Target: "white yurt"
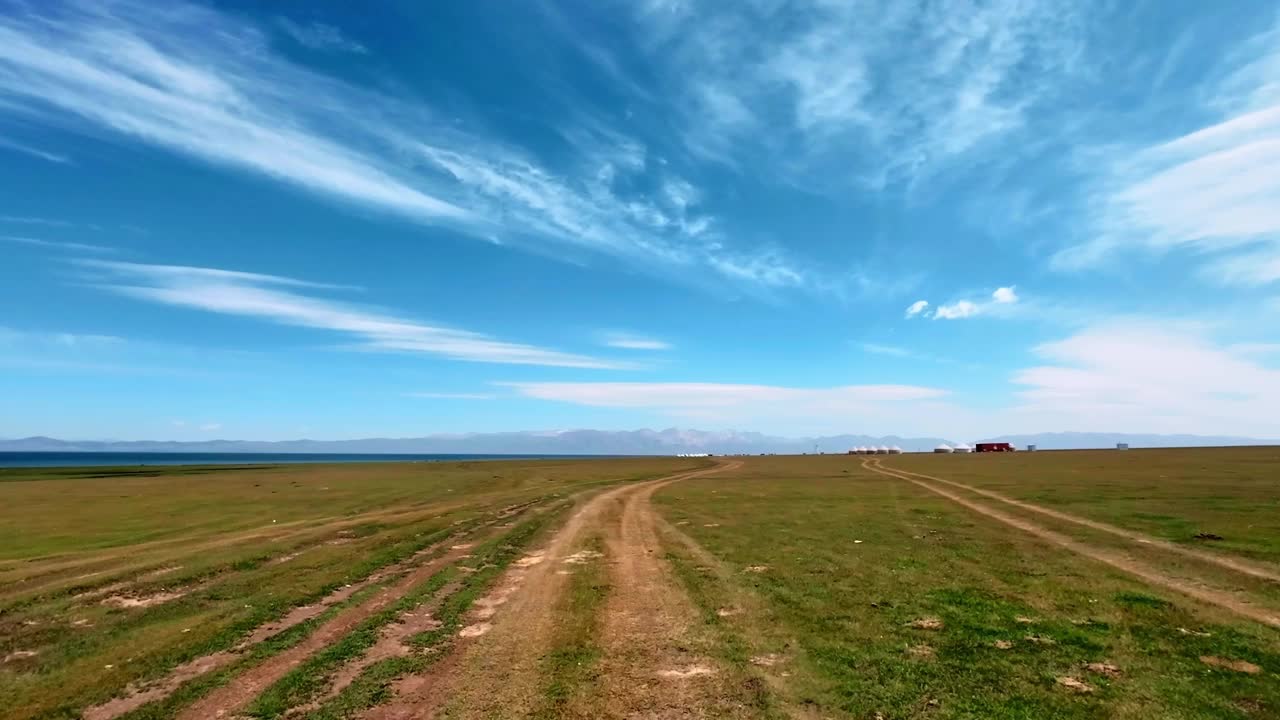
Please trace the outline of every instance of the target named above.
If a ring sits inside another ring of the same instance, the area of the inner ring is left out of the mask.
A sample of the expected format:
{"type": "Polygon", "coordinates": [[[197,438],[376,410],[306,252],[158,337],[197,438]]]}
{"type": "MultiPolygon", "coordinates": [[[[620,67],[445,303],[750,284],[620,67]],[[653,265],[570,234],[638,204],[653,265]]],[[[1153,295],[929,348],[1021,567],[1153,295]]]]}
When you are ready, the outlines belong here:
{"type": "Polygon", "coordinates": [[[942,444],[934,448],[934,453],[953,453],[954,449],[946,444],[942,444]]]}
{"type": "Polygon", "coordinates": [[[897,446],[893,446],[889,448],[889,454],[902,454],[903,450],[897,446]]]}
{"type": "Polygon", "coordinates": [[[876,449],[877,454],[889,454],[889,448],[882,445],[876,449]]]}
{"type": "Polygon", "coordinates": [[[957,453],[968,453],[972,452],[972,448],[968,445],[963,443],[961,443],[954,446],[953,451],[957,453]]]}

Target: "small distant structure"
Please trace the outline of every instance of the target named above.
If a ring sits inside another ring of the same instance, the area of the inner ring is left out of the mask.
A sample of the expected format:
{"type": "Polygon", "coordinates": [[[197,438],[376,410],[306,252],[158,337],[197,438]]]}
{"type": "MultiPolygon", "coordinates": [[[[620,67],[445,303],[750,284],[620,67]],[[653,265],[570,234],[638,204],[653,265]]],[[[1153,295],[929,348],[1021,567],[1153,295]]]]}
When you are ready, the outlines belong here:
{"type": "Polygon", "coordinates": [[[948,454],[955,452],[953,448],[945,444],[940,444],[934,448],[933,453],[948,454]]]}
{"type": "Polygon", "coordinates": [[[1037,450],[1037,445],[1033,444],[1029,444],[1027,447],[1027,451],[1029,452],[1033,452],[1037,450]]]}
{"type": "Polygon", "coordinates": [[[677,457],[688,458],[697,458],[709,457],[713,456],[709,453],[681,453],[677,455],[677,457]]]}
{"type": "Polygon", "coordinates": [[[1118,450],[1129,450],[1130,448],[1129,443],[1117,443],[1116,448],[1118,450]]]}
{"type": "Polygon", "coordinates": [[[976,447],[976,452],[1013,452],[1017,449],[1011,444],[1006,442],[996,442],[992,443],[978,443],[976,447]]]}
{"type": "Polygon", "coordinates": [[[903,449],[897,446],[893,446],[888,449],[889,454],[903,454],[903,449]]]}
{"type": "Polygon", "coordinates": [[[873,449],[875,454],[888,454],[888,450],[887,446],[882,446],[873,449]]]}
{"type": "Polygon", "coordinates": [[[973,452],[973,448],[968,445],[964,443],[960,443],[953,447],[953,451],[957,453],[968,453],[973,452]]]}

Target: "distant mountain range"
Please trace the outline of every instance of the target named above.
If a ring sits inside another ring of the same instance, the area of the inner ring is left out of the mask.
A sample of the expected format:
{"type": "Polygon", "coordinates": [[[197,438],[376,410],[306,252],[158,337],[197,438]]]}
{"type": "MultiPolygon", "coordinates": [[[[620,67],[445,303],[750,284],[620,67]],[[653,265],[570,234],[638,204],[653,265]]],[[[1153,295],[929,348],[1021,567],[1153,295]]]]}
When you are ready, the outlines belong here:
{"type": "Polygon", "coordinates": [[[1021,449],[1030,444],[1035,444],[1037,448],[1045,450],[1099,448],[1113,448],[1118,443],[1127,443],[1134,448],[1199,447],[1228,446],[1253,446],[1280,445],[1280,440],[1225,436],[1206,436],[1182,434],[1144,434],[1062,432],[1024,435],[1006,435],[983,441],[1008,442],[1021,449]]]}
{"type": "MultiPolygon", "coordinates": [[[[672,428],[664,430],[608,431],[582,430],[436,435],[414,438],[376,438],[328,441],[309,440],[267,441],[210,440],[206,441],[70,441],[44,437],[0,440],[0,451],[51,452],[349,453],[464,454],[670,455],[682,453],[749,454],[766,453],[793,454],[813,452],[840,453],[857,446],[898,446],[907,451],[928,451],[942,443],[955,444],[943,438],[910,438],[891,436],[842,435],[804,438],[789,438],[739,431],[705,431],[672,428]]],[[[1159,447],[1280,444],[1280,441],[1235,437],[1102,433],[1047,433],[986,438],[982,441],[1010,442],[1021,449],[1030,444],[1047,449],[1107,448],[1124,441],[1135,447],[1159,447]]]]}

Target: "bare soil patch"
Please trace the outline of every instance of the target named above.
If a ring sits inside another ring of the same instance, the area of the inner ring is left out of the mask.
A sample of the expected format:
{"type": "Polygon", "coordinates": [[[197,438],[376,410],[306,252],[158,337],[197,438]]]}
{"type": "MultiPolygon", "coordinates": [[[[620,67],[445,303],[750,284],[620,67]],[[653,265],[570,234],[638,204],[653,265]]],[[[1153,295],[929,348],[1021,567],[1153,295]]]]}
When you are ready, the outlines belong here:
{"type": "Polygon", "coordinates": [[[1080,694],[1089,694],[1094,692],[1094,688],[1088,684],[1076,678],[1066,676],[1056,678],[1056,683],[1073,692],[1080,694]]]}
{"type": "MultiPolygon", "coordinates": [[[[414,650],[407,643],[408,639],[418,634],[440,628],[441,624],[426,607],[419,607],[401,614],[397,620],[382,628],[375,643],[359,657],[342,665],[335,673],[329,686],[323,694],[301,707],[289,710],[288,716],[302,715],[319,709],[325,701],[337,696],[359,678],[366,669],[378,662],[393,658],[409,656],[414,650]]],[[[441,589],[439,596],[447,596],[456,590],[456,586],[441,589]]]]}
{"type": "Polygon", "coordinates": [[[492,625],[486,622],[482,622],[469,625],[461,629],[458,634],[461,638],[475,638],[486,634],[491,629],[492,625]]]}
{"type": "Polygon", "coordinates": [[[603,554],[597,551],[589,550],[582,550],[567,557],[562,562],[566,564],[584,564],[603,557],[603,554]]]}
{"type": "Polygon", "coordinates": [[[1118,667],[1109,663],[1101,662],[1085,664],[1085,670],[1111,678],[1115,678],[1120,677],[1123,673],[1118,667]]]}
{"type": "Polygon", "coordinates": [[[659,677],[670,679],[681,680],[696,677],[714,675],[716,671],[708,666],[696,664],[681,668],[661,670],[656,673],[659,677]]]}
{"type": "Polygon", "coordinates": [[[1232,660],[1214,656],[1200,656],[1200,661],[1209,666],[1227,669],[1242,673],[1254,675],[1262,673],[1262,668],[1254,663],[1242,660],[1232,660]]]}
{"type": "Polygon", "coordinates": [[[239,656],[233,652],[220,652],[201,657],[179,666],[159,681],[143,685],[129,685],[122,696],[86,709],[82,715],[83,720],[111,720],[139,708],[148,703],[167,697],[188,681],[225,666],[236,660],[239,656]]]}
{"type": "Polygon", "coordinates": [[[148,595],[112,595],[102,600],[100,604],[121,608],[142,608],[157,605],[177,599],[185,595],[187,591],[165,591],[148,595]]]}

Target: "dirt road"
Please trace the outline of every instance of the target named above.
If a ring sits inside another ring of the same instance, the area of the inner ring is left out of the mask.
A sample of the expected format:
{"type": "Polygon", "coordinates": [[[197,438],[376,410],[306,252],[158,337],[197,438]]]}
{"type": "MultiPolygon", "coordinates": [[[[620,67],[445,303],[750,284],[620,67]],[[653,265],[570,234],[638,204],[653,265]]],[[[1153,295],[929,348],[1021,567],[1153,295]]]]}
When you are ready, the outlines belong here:
{"type": "MultiPolygon", "coordinates": [[[[1097,561],[1138,578],[1152,585],[1166,588],[1255,621],[1280,629],[1280,616],[1265,609],[1254,606],[1244,599],[1225,591],[1210,588],[1203,584],[1169,576],[1143,563],[1118,553],[1097,548],[1019,517],[1010,515],[922,479],[914,474],[882,466],[879,459],[867,459],[861,464],[864,468],[880,474],[911,482],[985,517],[996,520],[1077,554],[1097,561]]],[[[965,488],[969,487],[958,483],[948,483],[965,488]]]]}
{"type": "Polygon", "coordinates": [[[400,679],[393,699],[368,711],[363,717],[381,720],[438,717],[522,717],[531,714],[542,700],[542,664],[558,628],[555,608],[570,583],[573,561],[589,538],[604,537],[610,586],[602,620],[604,656],[601,660],[602,684],[590,702],[596,717],[636,717],[665,718],[706,717],[723,705],[724,690],[719,685],[719,670],[711,660],[687,652],[693,610],[679,585],[663,565],[649,499],[657,489],[680,480],[737,469],[739,462],[723,462],[715,467],[611,489],[584,501],[542,549],[532,552],[512,568],[489,596],[480,601],[451,658],[437,664],[429,674],[400,679]]]}
{"type": "Polygon", "coordinates": [[[974,493],[1000,502],[1062,521],[1087,527],[1176,554],[1195,559],[1258,578],[1280,583],[1280,572],[1242,560],[1183,546],[1141,533],[1008,497],[1002,494],[946,479],[897,469],[892,470],[896,473],[944,484],[974,493]]]}

